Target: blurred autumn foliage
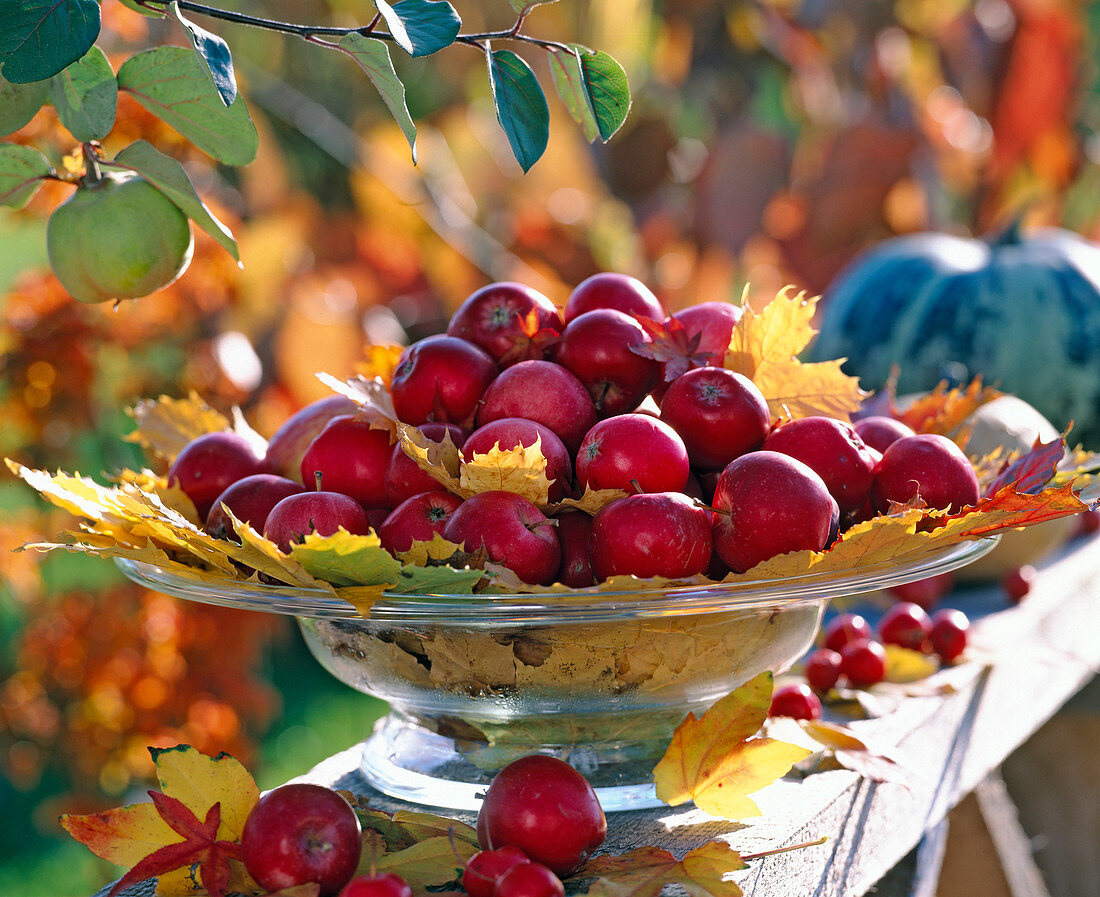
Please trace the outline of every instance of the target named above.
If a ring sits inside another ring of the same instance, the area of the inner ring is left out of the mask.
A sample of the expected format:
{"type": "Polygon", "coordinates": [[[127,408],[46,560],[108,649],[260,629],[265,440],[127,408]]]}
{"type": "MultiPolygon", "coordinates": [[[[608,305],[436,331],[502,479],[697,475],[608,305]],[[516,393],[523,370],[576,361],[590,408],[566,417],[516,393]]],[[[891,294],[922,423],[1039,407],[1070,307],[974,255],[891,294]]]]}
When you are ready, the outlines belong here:
{"type": "MultiPolygon", "coordinates": [[[[419,131],[419,165],[410,165],[407,145],[367,81],[340,55],[262,31],[221,24],[262,139],[259,159],[243,170],[222,169],[124,96],[108,153],[141,136],[183,161],[207,201],[240,239],[243,270],[201,232],[188,274],[159,294],[115,308],[79,305],[67,297],[44,266],[43,220],[69,189],[52,183],[24,211],[0,214],[0,452],[28,465],[98,474],[141,461],[122,436],[131,426],[124,410],[140,397],[196,391],[221,410],[240,404],[254,427],[268,434],[292,411],[327,392],[315,371],[346,377],[365,356],[365,342],[401,343],[441,329],[450,310],[487,280],[520,279],[563,303],[571,285],[601,269],[641,276],[673,308],[705,299],[738,299],[746,282],[762,297],[789,283],[817,293],[860,248],[896,233],[931,229],[980,234],[1014,213],[1100,237],[1100,71],[1100,5],[1070,0],[685,0],[671,5],[642,0],[565,0],[533,11],[546,35],[607,48],[628,70],[635,103],[625,126],[607,146],[590,147],[552,101],[550,149],[526,177],[521,175],[495,122],[478,53],[399,62],[419,131]]],[[[181,740],[248,759],[278,719],[279,702],[263,672],[263,656],[288,638],[288,623],[172,601],[125,583],[105,564],[5,550],[62,529],[52,513],[10,478],[0,489],[0,763],[0,793],[92,801],[124,791],[152,774],[145,745],[181,740]]],[[[105,3],[102,48],[118,56],[151,43],[181,41],[166,24],[105,3]]],[[[337,0],[271,1],[266,11],[293,20],[354,22],[362,9],[337,0]]],[[[48,107],[15,135],[61,164],[75,148],[48,107]]],[[[496,24],[492,4],[457,3],[467,29],[496,24]]]]}

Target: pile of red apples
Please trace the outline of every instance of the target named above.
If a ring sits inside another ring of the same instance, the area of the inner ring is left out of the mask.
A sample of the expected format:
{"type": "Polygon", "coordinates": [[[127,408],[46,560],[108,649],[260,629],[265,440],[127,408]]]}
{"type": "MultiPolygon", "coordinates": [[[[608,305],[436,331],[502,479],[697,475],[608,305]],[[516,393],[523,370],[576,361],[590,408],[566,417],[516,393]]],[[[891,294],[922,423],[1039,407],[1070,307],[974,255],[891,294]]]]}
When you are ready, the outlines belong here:
{"type": "Polygon", "coordinates": [[[376,532],[384,548],[397,556],[436,534],[511,570],[527,584],[585,587],[614,576],[720,579],[786,552],[826,549],[846,527],[919,497],[929,507],[958,511],[979,501],[978,478],[964,453],[945,436],[915,433],[899,420],[874,416],[850,422],[822,416],[777,420],[754,382],[722,366],[741,307],[711,300],[668,315],[652,291],[634,277],[602,272],[579,284],[561,310],[546,296],[522,284],[500,281],[476,291],[456,310],[444,334],[426,337],[403,350],[389,387],[397,418],[435,442],[451,439],[466,461],[492,450],[538,445],[546,461],[550,503],[541,508],[517,493],[490,490],[461,499],[419,466],[390,434],[357,415],[357,404],[339,394],[316,402],[289,418],[260,453],[246,439],[229,432],[207,434],[188,443],[169,469],[169,480],[186,491],[211,534],[235,539],[226,509],[286,550],[309,534],[376,532]],[[563,502],[588,490],[622,491],[592,515],[563,502]]]}

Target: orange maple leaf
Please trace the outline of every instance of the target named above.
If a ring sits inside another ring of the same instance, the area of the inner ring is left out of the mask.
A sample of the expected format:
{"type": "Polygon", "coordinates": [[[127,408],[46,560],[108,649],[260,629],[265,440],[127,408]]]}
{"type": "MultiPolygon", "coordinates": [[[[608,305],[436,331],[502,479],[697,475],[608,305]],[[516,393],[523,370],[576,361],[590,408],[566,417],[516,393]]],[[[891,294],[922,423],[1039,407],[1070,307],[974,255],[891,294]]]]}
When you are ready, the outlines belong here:
{"type": "Polygon", "coordinates": [[[404,350],[401,345],[379,344],[369,344],[364,348],[365,359],[355,364],[355,372],[367,380],[378,378],[386,387],[390,385],[400,357],[404,350]]]}
{"type": "MultiPolygon", "coordinates": [[[[904,410],[895,413],[896,417],[919,433],[934,433],[952,436],[977,409],[1004,394],[994,388],[983,386],[980,376],[964,387],[948,388],[946,381],[938,384],[933,391],[919,398],[904,410]]],[[[964,444],[966,434],[962,434],[958,441],[964,444]]]]}

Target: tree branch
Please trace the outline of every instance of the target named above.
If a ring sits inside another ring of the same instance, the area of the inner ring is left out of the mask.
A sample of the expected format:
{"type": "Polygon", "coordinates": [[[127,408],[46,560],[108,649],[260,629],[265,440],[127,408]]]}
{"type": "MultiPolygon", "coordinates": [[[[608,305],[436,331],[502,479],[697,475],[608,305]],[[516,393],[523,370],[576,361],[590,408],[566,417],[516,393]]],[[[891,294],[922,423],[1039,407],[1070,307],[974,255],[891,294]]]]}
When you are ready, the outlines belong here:
{"type": "MultiPolygon", "coordinates": [[[[281,21],[218,8],[189,0],[176,0],[180,9],[203,16],[287,34],[332,47],[331,43],[312,40],[319,37],[333,37],[340,38],[352,33],[367,34],[377,39],[396,40],[388,32],[374,31],[381,17],[377,13],[368,25],[355,27],[344,27],[313,25],[281,21]]],[[[531,44],[547,49],[557,49],[571,53],[571,48],[564,43],[539,38],[520,33],[526,18],[526,13],[521,13],[511,27],[505,30],[457,35],[455,42],[471,45],[483,49],[486,42],[493,40],[514,40],[531,44]]],[[[173,0],[138,0],[139,5],[152,11],[163,13],[173,0]]]]}

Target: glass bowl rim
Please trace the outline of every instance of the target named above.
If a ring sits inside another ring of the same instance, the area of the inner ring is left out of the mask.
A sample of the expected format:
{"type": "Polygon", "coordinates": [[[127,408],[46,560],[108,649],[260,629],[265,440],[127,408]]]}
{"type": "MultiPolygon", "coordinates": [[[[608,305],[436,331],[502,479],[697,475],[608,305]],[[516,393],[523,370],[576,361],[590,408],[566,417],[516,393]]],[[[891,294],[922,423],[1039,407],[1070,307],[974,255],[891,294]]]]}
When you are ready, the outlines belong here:
{"type": "MultiPolygon", "coordinates": [[[[987,554],[1000,539],[996,535],[952,544],[905,562],[887,561],[852,568],[780,578],[694,584],[634,590],[572,589],[567,592],[449,594],[387,592],[370,608],[369,619],[389,622],[471,624],[499,622],[503,614],[513,623],[561,623],[750,610],[817,601],[882,589],[957,569],[987,554]]],[[[365,620],[349,602],[320,589],[227,580],[223,583],[204,582],[179,575],[155,564],[117,557],[115,563],[128,578],[148,588],[180,598],[241,609],[323,619],[365,620]]]]}

